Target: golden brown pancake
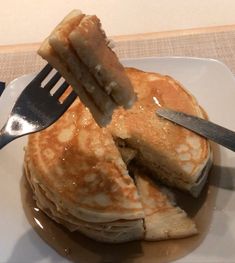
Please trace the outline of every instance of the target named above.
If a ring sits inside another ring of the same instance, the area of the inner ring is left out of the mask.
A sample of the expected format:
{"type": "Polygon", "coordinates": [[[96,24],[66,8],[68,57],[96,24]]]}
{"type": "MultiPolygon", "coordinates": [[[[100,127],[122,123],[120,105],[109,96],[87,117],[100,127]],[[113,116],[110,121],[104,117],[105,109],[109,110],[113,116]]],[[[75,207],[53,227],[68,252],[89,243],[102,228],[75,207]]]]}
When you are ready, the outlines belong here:
{"type": "Polygon", "coordinates": [[[79,231],[96,240],[115,243],[141,239],[154,240],[189,236],[196,233],[196,228],[194,224],[181,209],[173,206],[161,189],[140,173],[134,175],[137,185],[129,175],[126,164],[134,159],[152,171],[153,175],[167,183],[189,191],[195,185],[203,170],[207,166],[210,154],[208,142],[195,134],[157,117],[155,111],[160,105],[200,116],[202,113],[196,101],[181,85],[171,78],[154,73],[148,73],[134,69],[126,69],[126,72],[131,80],[138,98],[132,108],[126,111],[120,108],[115,111],[112,123],[106,128],[100,128],[93,119],[88,109],[77,99],[65,114],[55,123],[44,131],[30,135],[25,157],[25,166],[26,174],[34,193],[38,205],[46,214],[72,231],[79,231]],[[187,168],[192,161],[193,167],[192,171],[187,168]],[[174,224],[174,230],[170,225],[174,224]]]}
{"type": "Polygon", "coordinates": [[[135,158],[141,164],[148,167],[158,179],[167,184],[182,189],[189,191],[195,196],[199,194],[205,182],[206,175],[210,166],[210,158],[211,154],[209,144],[207,140],[192,132],[157,116],[156,113],[157,108],[164,107],[180,111],[200,117],[204,118],[204,113],[194,97],[182,87],[182,85],[169,76],[165,76],[155,73],[144,72],[136,69],[131,68],[126,71],[131,80],[138,98],[132,108],[127,111],[120,109],[115,112],[111,123],[108,128],[116,140],[123,141],[123,144],[137,151],[135,158]]]}
{"type": "Polygon", "coordinates": [[[136,98],[130,81],[126,75],[123,67],[120,63],[116,55],[108,45],[107,37],[101,27],[99,19],[95,16],[89,16],[85,15],[79,10],[72,10],[64,19],[53,31],[50,35],[42,44],[38,52],[46,60],[56,69],[57,69],[66,80],[74,89],[84,104],[88,107],[97,123],[101,126],[104,126],[111,121],[113,110],[119,106],[123,106],[127,108],[131,106],[136,98]]]}
{"type": "Polygon", "coordinates": [[[116,105],[109,97],[109,96],[101,87],[90,72],[90,69],[85,65],[83,63],[72,47],[71,49],[71,44],[68,39],[68,35],[76,28],[77,28],[82,21],[85,16],[84,14],[78,14],[62,23],[61,27],[51,34],[49,38],[49,43],[53,49],[59,57],[61,61],[64,61],[68,68],[71,72],[78,83],[78,87],[73,87],[77,90],[82,84],[88,94],[94,102],[94,103],[100,110],[104,114],[108,112],[112,113],[116,105]]]}
{"type": "Polygon", "coordinates": [[[126,76],[124,67],[122,66],[113,50],[107,45],[107,38],[104,32],[101,28],[101,24],[99,19],[95,15],[91,16],[84,16],[77,28],[69,34],[69,39],[71,43],[77,54],[92,73],[95,77],[98,82],[113,99],[118,105],[122,105],[126,108],[130,108],[132,105],[135,99],[132,86],[130,81],[128,77],[126,76]]]}
{"type": "Polygon", "coordinates": [[[67,209],[62,206],[61,203],[56,203],[50,196],[47,188],[40,184],[32,177],[28,165],[28,163],[25,159],[25,173],[28,180],[33,191],[37,206],[39,208],[51,218],[58,223],[63,225],[68,228],[71,232],[78,231],[84,234],[89,237],[98,241],[110,243],[118,243],[125,242],[133,240],[143,239],[144,235],[144,228],[142,219],[130,220],[119,220],[108,222],[91,222],[83,220],[69,213],[67,209]]]}
{"type": "Polygon", "coordinates": [[[145,215],[144,221],[145,231],[145,240],[152,241],[160,240],[177,238],[181,238],[198,233],[195,223],[190,219],[182,209],[176,206],[172,203],[167,195],[162,188],[155,183],[140,170],[135,170],[135,179],[142,203],[145,215]]]}

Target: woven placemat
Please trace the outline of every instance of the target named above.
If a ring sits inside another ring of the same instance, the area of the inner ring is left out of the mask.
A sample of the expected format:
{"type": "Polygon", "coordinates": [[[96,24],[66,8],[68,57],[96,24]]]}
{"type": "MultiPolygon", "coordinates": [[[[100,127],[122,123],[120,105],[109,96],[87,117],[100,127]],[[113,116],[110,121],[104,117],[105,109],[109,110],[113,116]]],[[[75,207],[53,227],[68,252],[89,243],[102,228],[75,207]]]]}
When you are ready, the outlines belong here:
{"type": "MultiPolygon", "coordinates": [[[[180,56],[201,57],[218,59],[224,63],[235,73],[235,28],[231,30],[227,30],[224,32],[218,32],[194,33],[177,36],[162,36],[151,34],[147,37],[141,38],[141,37],[124,40],[116,38],[115,49],[116,52],[120,58],[150,57],[157,56],[180,56]]],[[[38,71],[45,63],[36,53],[37,45],[29,50],[0,52],[0,81],[5,81],[6,83],[15,78],[22,75],[38,71]]]]}

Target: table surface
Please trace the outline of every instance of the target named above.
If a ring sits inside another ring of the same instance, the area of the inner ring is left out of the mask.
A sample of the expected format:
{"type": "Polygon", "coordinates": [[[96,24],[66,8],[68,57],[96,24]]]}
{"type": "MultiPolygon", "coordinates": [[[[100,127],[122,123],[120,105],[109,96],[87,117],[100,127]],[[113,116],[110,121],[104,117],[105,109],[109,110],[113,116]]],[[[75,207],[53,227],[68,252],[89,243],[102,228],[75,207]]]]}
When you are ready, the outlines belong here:
{"type": "Polygon", "coordinates": [[[9,0],[2,3],[0,11],[0,80],[7,82],[21,75],[37,71],[46,63],[36,53],[41,41],[61,19],[66,14],[72,9],[78,7],[86,13],[90,14],[95,13],[101,18],[104,28],[108,35],[112,35],[116,45],[115,51],[120,58],[148,57],[159,56],[176,56],[203,57],[217,59],[225,63],[235,74],[235,18],[231,11],[235,9],[235,0],[226,0],[222,1],[216,0],[208,0],[201,3],[194,0],[177,0],[173,1],[167,0],[150,1],[133,0],[117,1],[112,0],[86,1],[71,0],[69,1],[42,0],[38,2],[26,0],[9,0]],[[189,27],[198,27],[192,29],[189,27]]]}
{"type": "MultiPolygon", "coordinates": [[[[175,56],[202,57],[216,59],[226,64],[235,75],[235,25],[233,26],[228,26],[212,27],[190,30],[183,30],[171,31],[160,33],[150,33],[130,35],[118,36],[113,38],[115,43],[115,50],[119,58],[153,57],[166,56],[175,56]]],[[[39,71],[38,70],[46,63],[37,54],[39,43],[30,44],[12,45],[0,46],[0,80],[8,83],[11,80],[21,75],[39,71]]]]}
{"type": "Polygon", "coordinates": [[[66,1],[50,0],[31,1],[31,0],[10,0],[6,1],[2,1],[0,11],[0,45],[6,45],[24,43],[41,42],[64,16],[73,9],[79,9],[88,14],[96,14],[101,20],[107,35],[112,36],[142,33],[155,32],[170,31],[178,29],[205,27],[235,24],[235,15],[234,17],[235,4],[235,0],[208,0],[204,1],[192,0],[157,0],[159,1],[151,0],[146,1],[142,0],[127,0],[123,1],[107,0],[91,0],[87,1],[75,0],[66,1]]]}

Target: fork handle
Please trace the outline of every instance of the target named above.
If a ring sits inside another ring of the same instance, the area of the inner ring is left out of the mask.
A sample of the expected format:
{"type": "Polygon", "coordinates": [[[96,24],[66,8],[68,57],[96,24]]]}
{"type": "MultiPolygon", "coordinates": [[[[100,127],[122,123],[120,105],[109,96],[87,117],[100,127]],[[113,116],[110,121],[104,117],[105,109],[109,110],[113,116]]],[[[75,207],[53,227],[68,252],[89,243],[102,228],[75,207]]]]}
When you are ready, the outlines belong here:
{"type": "Polygon", "coordinates": [[[10,135],[6,132],[4,128],[2,128],[0,132],[0,149],[2,149],[2,148],[16,138],[15,137],[15,136],[10,135]]]}

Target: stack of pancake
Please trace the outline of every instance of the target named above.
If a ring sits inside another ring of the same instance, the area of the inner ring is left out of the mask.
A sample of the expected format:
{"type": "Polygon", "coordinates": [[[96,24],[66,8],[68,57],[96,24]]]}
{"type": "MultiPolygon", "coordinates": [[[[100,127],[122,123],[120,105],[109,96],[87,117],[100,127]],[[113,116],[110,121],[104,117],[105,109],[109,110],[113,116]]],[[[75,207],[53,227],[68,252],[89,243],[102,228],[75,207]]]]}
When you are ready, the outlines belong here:
{"type": "Polygon", "coordinates": [[[25,156],[25,169],[28,180],[33,190],[37,204],[46,214],[72,231],[78,231],[98,241],[115,243],[141,239],[152,240],[186,237],[198,233],[195,224],[182,209],[172,202],[168,195],[157,182],[176,187],[198,195],[204,184],[210,164],[210,148],[207,140],[183,128],[157,117],[155,113],[158,107],[165,107],[203,117],[203,112],[192,95],[187,92],[179,83],[170,77],[128,68],[125,72],[133,86],[138,99],[128,111],[120,107],[114,112],[112,121],[107,127],[101,128],[97,125],[88,108],[84,106],[81,100],[77,99],[65,114],[54,124],[45,130],[29,136],[29,141],[25,156]],[[149,178],[145,172],[138,166],[144,166],[151,170],[153,178],[149,178]],[[128,169],[129,165],[136,165],[131,177],[128,169]]]}

